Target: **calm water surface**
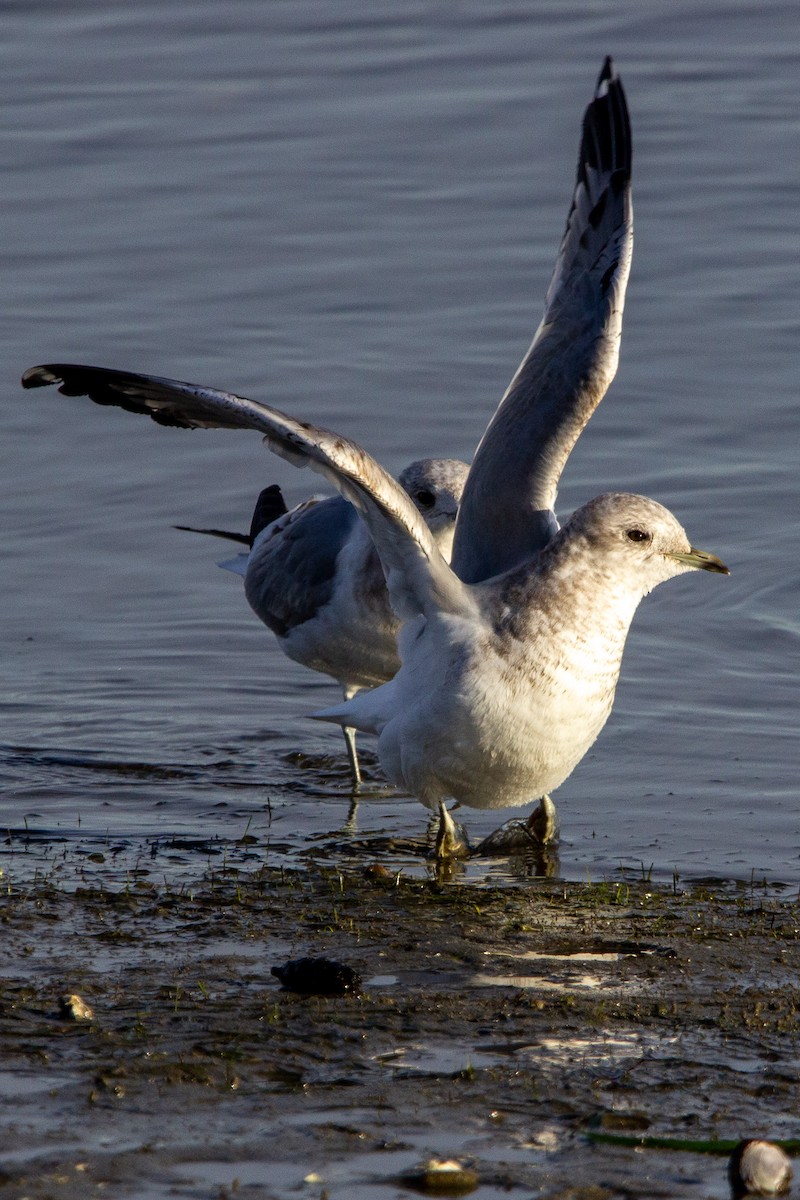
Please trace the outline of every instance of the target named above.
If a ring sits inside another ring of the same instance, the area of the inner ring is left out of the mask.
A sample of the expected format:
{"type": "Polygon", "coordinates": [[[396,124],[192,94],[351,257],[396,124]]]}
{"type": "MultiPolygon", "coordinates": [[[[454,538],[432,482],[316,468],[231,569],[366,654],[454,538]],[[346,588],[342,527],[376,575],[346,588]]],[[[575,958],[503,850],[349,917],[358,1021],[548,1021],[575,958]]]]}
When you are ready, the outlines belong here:
{"type": "MultiPolygon", "coordinates": [[[[176,871],[208,852],[208,839],[258,838],[251,861],[346,856],[347,781],[338,734],[303,717],[335,696],[334,686],[286,661],[246,606],[238,578],[217,570],[218,546],[173,530],[176,522],[246,528],[257,490],[277,480],[293,503],[319,482],[269,456],[253,433],[167,431],[119,412],[17,387],[22,368],[40,361],[70,359],[151,371],[238,390],[358,438],[393,471],[424,453],[469,458],[535,327],[570,199],[580,117],[605,52],[614,55],[628,91],[635,141],[636,242],[619,376],[568,465],[559,502],[562,515],[604,489],[645,491],[675,510],[696,544],[719,553],[732,567],[731,579],[692,576],[665,586],[643,604],[630,637],[614,714],[596,746],[558,793],[564,836],[560,872],[573,879],[652,869],[654,877],[717,875],[800,884],[797,703],[798,577],[797,233],[800,42],[796,5],[739,3],[422,4],[191,3],[181,0],[111,5],[82,0],[65,8],[34,2],[7,9],[0,87],[5,117],[5,318],[0,336],[4,399],[0,478],[3,491],[2,822],[13,831],[6,867],[19,875],[61,854],[118,853],[126,869],[176,871]]],[[[384,788],[375,762],[357,821],[360,835],[419,836],[426,814],[417,802],[384,788]]],[[[493,814],[465,813],[471,831],[488,832],[493,814]]],[[[503,875],[502,865],[469,868],[468,878],[503,875]]]]}

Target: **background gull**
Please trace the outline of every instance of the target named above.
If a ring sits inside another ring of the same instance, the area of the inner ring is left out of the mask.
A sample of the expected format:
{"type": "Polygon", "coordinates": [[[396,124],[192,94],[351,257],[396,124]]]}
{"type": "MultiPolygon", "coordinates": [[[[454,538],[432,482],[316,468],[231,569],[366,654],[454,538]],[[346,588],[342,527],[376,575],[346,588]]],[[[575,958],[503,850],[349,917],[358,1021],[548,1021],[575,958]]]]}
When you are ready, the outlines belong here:
{"type": "MultiPolygon", "coordinates": [[[[380,561],[368,532],[352,505],[341,497],[309,498],[287,512],[279,489],[274,485],[262,491],[256,505],[248,537],[214,529],[194,531],[251,542],[249,552],[220,564],[243,576],[246,597],[253,611],[274,634],[283,652],[297,663],[336,679],[348,700],[360,690],[389,680],[401,666],[396,643],[400,624],[390,605],[380,561]]],[[[449,560],[457,509],[468,467],[457,460],[421,459],[408,465],[398,479],[424,518],[441,553],[449,560]]],[[[353,729],[342,726],[354,786],[362,781],[353,729]]]]}
{"type": "Polygon", "coordinates": [[[607,59],[584,121],[575,192],[539,329],[478,449],[466,482],[450,570],[416,508],[398,485],[354,442],[298,422],[263,404],[192,384],[67,363],[31,368],[22,379],[26,388],[59,382],[62,392],[144,413],[167,425],[258,428],[272,448],[296,465],[308,465],[328,478],[361,512],[379,551],[393,607],[408,624],[401,638],[402,671],[389,683],[323,714],[322,718],[379,733],[379,756],[390,778],[445,815],[446,796],[481,808],[525,804],[564,780],[597,736],[611,709],[625,638],[638,601],[660,581],[693,567],[725,572],[719,560],[692,549],[676,520],[655,502],[629,496],[602,497],[579,510],[560,534],[553,510],[559,477],[573,445],[615,374],[632,241],[630,190],[630,132],[623,89],[607,59]]]}

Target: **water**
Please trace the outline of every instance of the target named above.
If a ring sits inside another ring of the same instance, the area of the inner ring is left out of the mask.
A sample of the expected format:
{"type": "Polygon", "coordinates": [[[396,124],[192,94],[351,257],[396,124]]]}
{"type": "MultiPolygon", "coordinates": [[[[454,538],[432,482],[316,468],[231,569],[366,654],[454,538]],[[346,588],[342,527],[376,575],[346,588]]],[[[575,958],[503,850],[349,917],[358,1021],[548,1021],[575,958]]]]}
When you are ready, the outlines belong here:
{"type": "MultiPolygon", "coordinates": [[[[614,714],[598,743],[558,794],[564,838],[559,871],[568,878],[614,876],[621,868],[662,878],[713,875],[800,883],[796,685],[798,653],[797,562],[796,256],[798,19],[795,5],[733,2],[644,6],[624,1],[565,5],[313,4],[166,0],[121,6],[84,1],[62,8],[42,2],[8,7],[0,85],[5,114],[5,318],[0,335],[5,401],[0,451],[4,550],[2,812],[17,873],[63,852],[174,872],[239,843],[244,862],[346,856],[347,784],[338,733],[303,719],[335,695],[332,685],[286,661],[245,604],[238,579],[216,569],[217,546],[172,530],[176,522],[245,529],[257,490],[276,480],[294,502],[318,484],[267,454],[254,434],[170,432],[123,413],[17,388],[22,368],[60,358],[145,370],[235,389],[356,437],[393,471],[424,453],[469,458],[536,325],[571,191],[580,117],[605,52],[613,53],[626,86],[633,120],[636,241],[619,376],[568,464],[559,504],[562,515],[603,489],[643,490],[675,510],[695,542],[731,564],[731,580],[694,576],[666,585],[642,605],[629,642],[614,714]]],[[[381,787],[378,768],[358,817],[359,834],[420,835],[425,810],[381,787]]],[[[493,814],[465,813],[471,832],[488,832],[493,814]]],[[[503,877],[502,865],[469,867],[468,878],[503,877]]],[[[419,858],[386,853],[389,863],[423,871],[419,858]]]]}

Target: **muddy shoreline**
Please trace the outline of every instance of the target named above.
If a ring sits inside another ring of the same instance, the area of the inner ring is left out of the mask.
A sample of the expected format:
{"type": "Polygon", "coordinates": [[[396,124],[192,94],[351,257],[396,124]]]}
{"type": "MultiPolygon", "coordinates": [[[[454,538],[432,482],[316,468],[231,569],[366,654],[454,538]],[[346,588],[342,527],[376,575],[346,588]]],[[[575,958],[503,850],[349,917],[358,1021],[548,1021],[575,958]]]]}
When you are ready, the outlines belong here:
{"type": "Polygon", "coordinates": [[[414,879],[370,867],[354,872],[221,869],[175,888],[148,881],[63,889],[45,878],[7,890],[3,898],[0,1012],[4,1121],[0,1197],[314,1197],[411,1196],[403,1175],[430,1156],[455,1157],[478,1172],[474,1197],[728,1197],[723,1145],[743,1137],[794,1138],[798,1133],[800,909],[796,901],[751,885],[712,883],[670,888],[641,883],[580,884],[543,880],[497,889],[414,879]],[[363,980],[360,994],[306,997],[282,990],[270,968],[302,955],[323,955],[351,966],[363,980]],[[92,1020],[74,1020],[59,1007],[64,994],[77,994],[92,1008],[92,1020]],[[677,1140],[678,1149],[657,1148],[663,1137],[677,1140]]]}

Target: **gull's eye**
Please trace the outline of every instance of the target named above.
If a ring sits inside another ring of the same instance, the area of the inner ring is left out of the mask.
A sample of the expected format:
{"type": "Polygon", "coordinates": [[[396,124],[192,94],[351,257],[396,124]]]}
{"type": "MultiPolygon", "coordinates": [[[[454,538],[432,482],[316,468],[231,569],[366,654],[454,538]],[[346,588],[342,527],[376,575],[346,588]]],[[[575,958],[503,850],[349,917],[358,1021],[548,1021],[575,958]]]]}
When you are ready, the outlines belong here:
{"type": "Polygon", "coordinates": [[[639,528],[633,528],[626,531],[626,535],[628,539],[634,542],[647,542],[651,540],[651,534],[639,528]]]}
{"type": "Polygon", "coordinates": [[[418,505],[423,509],[429,509],[434,506],[436,499],[435,495],[429,490],[423,489],[415,494],[415,499],[418,505]]]}

